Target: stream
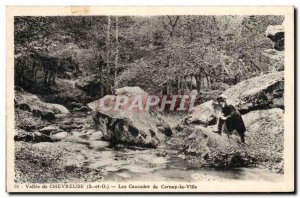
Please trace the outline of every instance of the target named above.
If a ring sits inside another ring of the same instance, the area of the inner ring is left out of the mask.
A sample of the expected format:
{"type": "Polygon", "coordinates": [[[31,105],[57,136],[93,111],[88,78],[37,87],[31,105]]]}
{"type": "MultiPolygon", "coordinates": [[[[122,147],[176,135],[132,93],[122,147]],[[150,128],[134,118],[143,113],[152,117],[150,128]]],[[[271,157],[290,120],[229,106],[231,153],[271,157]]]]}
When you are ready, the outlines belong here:
{"type": "MultiPolygon", "coordinates": [[[[85,151],[80,151],[82,155],[87,155],[83,167],[95,170],[100,170],[105,173],[103,180],[106,181],[181,181],[189,182],[198,181],[209,181],[250,180],[257,180],[278,182],[282,181],[284,175],[272,172],[266,169],[256,168],[235,168],[228,170],[220,170],[206,167],[204,168],[197,168],[190,166],[185,157],[185,155],[176,150],[172,150],[168,145],[165,145],[156,149],[145,149],[133,147],[119,146],[112,148],[108,142],[100,140],[100,136],[97,136],[97,132],[93,132],[93,129],[88,127],[84,127],[76,132],[71,132],[63,142],[72,142],[72,144],[77,144],[84,145],[85,151]]],[[[71,119],[73,123],[78,119],[84,120],[88,118],[87,116],[81,113],[70,115],[72,117],[63,117],[57,120],[57,124],[71,119]]],[[[53,143],[54,144],[58,144],[61,142],[53,143]]]]}

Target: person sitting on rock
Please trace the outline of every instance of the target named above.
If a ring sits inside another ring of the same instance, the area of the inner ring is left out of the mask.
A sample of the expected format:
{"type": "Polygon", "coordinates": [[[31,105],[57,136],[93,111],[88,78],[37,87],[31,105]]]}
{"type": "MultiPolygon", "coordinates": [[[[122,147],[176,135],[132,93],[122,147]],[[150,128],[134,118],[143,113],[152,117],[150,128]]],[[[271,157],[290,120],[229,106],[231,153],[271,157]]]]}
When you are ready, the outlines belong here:
{"type": "Polygon", "coordinates": [[[228,134],[232,134],[234,130],[237,132],[240,137],[242,142],[245,143],[245,136],[246,128],[243,120],[241,115],[237,109],[232,105],[228,105],[224,96],[220,96],[213,101],[213,105],[215,109],[220,108],[220,114],[218,117],[218,121],[217,125],[218,129],[213,132],[215,132],[220,134],[223,132],[228,134]]]}

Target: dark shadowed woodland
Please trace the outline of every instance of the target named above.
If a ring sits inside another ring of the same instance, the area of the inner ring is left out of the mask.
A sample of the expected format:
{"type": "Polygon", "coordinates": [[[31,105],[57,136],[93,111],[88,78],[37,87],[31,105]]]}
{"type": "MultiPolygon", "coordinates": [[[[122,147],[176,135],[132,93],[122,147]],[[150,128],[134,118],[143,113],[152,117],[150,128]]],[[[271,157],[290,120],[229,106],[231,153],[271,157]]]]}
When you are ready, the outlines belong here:
{"type": "Polygon", "coordinates": [[[283,16],[153,16],[149,17],[129,16],[88,16],[14,17],[14,27],[15,137],[15,182],[20,183],[88,182],[101,181],[204,181],[245,180],[245,179],[274,181],[283,179],[284,103],[284,20],[283,16]],[[139,94],[146,95],[196,95],[196,108],[191,111],[159,111],[155,109],[139,114],[130,114],[124,109],[119,112],[104,113],[97,106],[101,97],[121,95],[134,96],[139,94]],[[241,113],[246,126],[245,143],[241,142],[237,134],[217,134],[212,131],[216,126],[217,116],[212,106],[212,100],[221,95],[241,113]]]}

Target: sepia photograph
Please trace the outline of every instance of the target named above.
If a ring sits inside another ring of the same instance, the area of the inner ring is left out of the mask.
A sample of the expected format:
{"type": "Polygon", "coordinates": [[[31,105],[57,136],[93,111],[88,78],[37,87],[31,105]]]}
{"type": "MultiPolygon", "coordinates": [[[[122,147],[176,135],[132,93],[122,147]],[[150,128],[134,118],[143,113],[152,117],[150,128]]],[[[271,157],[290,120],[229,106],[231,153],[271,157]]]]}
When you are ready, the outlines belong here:
{"type": "Polygon", "coordinates": [[[7,175],[8,191],[13,192],[239,192],[294,192],[294,187],[294,11],[294,7],[240,7],[192,8],[121,8],[116,9],[96,7],[7,7],[8,60],[7,69],[7,175]]]}

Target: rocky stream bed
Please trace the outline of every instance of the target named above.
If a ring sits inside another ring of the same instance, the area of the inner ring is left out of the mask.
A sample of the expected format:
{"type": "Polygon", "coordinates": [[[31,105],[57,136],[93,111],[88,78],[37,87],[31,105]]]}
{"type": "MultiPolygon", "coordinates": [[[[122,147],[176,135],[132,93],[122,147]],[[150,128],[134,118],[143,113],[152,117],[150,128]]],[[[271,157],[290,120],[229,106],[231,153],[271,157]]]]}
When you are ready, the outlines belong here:
{"type": "MultiPolygon", "coordinates": [[[[235,134],[230,135],[213,133],[215,113],[209,101],[195,107],[193,111],[185,114],[175,116],[171,114],[157,112],[156,110],[139,112],[131,112],[125,107],[116,111],[104,112],[98,109],[99,100],[85,105],[76,104],[74,110],[69,110],[61,105],[44,102],[34,95],[23,91],[16,91],[15,105],[16,109],[15,158],[16,182],[38,183],[67,182],[137,180],[164,180],[171,181],[180,180],[184,181],[207,180],[226,180],[259,179],[271,181],[279,181],[283,179],[284,168],[283,153],[284,127],[284,106],[283,95],[284,83],[283,72],[276,72],[243,81],[227,90],[223,93],[231,103],[241,112],[247,130],[245,136],[245,144],[240,141],[239,137],[235,134]]],[[[132,97],[140,94],[144,97],[148,94],[138,87],[126,87],[116,90],[116,94],[132,97]]]]}
{"type": "Polygon", "coordinates": [[[20,183],[51,183],[74,182],[119,181],[152,181],[219,181],[242,180],[248,180],[281,181],[284,175],[280,173],[275,173],[265,168],[259,167],[243,167],[226,169],[209,167],[201,165],[197,158],[193,158],[174,148],[174,139],[154,149],[118,145],[112,148],[109,142],[101,140],[103,134],[86,124],[91,117],[85,113],[74,113],[67,116],[57,119],[56,123],[71,123],[76,124],[78,129],[72,129],[64,140],[53,142],[44,142],[34,143],[21,141],[17,141],[15,146],[16,160],[15,164],[16,168],[16,181],[20,183]]]}

